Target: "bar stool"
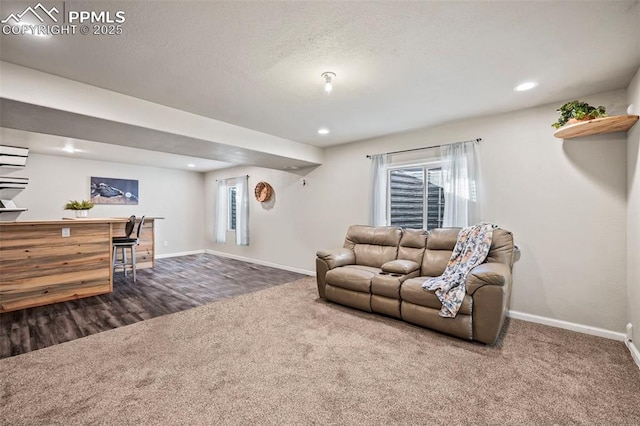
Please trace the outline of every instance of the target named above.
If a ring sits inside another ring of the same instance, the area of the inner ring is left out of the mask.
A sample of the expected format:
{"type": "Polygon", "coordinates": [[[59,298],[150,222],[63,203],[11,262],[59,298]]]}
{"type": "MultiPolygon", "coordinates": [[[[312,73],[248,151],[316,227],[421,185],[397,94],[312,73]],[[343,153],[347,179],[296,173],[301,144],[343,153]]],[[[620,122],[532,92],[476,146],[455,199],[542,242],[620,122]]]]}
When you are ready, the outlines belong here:
{"type": "Polygon", "coordinates": [[[115,240],[125,238],[129,238],[133,232],[135,225],[136,216],[135,215],[131,215],[128,219],[128,221],[125,226],[125,235],[121,236],[116,236],[112,238],[113,242],[115,242],[115,240]]]}
{"type": "MultiPolygon", "coordinates": [[[[144,221],[146,216],[142,216],[138,225],[135,238],[130,237],[130,231],[128,236],[116,237],[112,237],[113,253],[113,271],[115,272],[117,267],[122,267],[125,277],[127,276],[127,269],[132,269],[133,281],[136,282],[136,251],[135,247],[139,244],[139,240],[144,221]],[[130,263],[127,258],[127,249],[130,249],[131,258],[130,263]],[[118,260],[118,248],[121,252],[121,261],[118,260]]],[[[135,216],[131,216],[125,228],[126,233],[129,229],[129,223],[132,222],[135,224],[135,216]]],[[[130,229],[133,230],[133,224],[130,229]]]]}

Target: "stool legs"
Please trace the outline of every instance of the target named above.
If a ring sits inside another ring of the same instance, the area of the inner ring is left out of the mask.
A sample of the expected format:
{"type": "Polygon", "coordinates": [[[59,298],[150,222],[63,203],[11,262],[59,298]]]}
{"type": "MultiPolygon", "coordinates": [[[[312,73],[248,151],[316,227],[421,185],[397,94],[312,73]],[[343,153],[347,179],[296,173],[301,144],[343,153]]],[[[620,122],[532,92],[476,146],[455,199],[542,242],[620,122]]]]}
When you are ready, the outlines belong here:
{"type": "Polygon", "coordinates": [[[134,284],[136,281],[136,260],[135,245],[133,245],[129,248],[131,248],[131,256],[132,260],[131,262],[132,264],[133,278],[134,284]]]}
{"type": "Polygon", "coordinates": [[[122,266],[125,277],[127,276],[127,268],[130,267],[132,271],[133,281],[136,282],[136,258],[135,245],[113,245],[113,271],[116,271],[117,267],[122,266]],[[131,249],[131,261],[129,264],[127,257],[127,249],[131,249]],[[118,261],[118,249],[122,250],[121,251],[121,255],[122,261],[118,261]]]}

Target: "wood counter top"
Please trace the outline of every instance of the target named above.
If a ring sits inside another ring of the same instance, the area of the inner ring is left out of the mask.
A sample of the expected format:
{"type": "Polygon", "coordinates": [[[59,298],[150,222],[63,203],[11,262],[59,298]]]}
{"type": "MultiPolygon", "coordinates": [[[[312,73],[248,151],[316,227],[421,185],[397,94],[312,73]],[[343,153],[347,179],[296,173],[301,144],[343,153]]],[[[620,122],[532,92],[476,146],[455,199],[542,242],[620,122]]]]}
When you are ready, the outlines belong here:
{"type": "MultiPolygon", "coordinates": [[[[62,218],[59,220],[43,220],[21,221],[6,221],[4,222],[0,221],[0,226],[32,225],[67,225],[73,222],[94,224],[105,223],[124,223],[128,221],[128,217],[86,218],[79,218],[69,217],[67,218],[62,218]]],[[[165,218],[163,217],[157,217],[147,216],[144,221],[153,220],[160,220],[165,218]]],[[[141,218],[137,218],[138,221],[141,218]]]]}
{"type": "Polygon", "coordinates": [[[89,224],[118,223],[123,222],[127,222],[128,218],[64,218],[60,220],[44,220],[26,221],[22,221],[0,222],[0,226],[15,226],[48,225],[68,225],[73,222],[89,224]]]}

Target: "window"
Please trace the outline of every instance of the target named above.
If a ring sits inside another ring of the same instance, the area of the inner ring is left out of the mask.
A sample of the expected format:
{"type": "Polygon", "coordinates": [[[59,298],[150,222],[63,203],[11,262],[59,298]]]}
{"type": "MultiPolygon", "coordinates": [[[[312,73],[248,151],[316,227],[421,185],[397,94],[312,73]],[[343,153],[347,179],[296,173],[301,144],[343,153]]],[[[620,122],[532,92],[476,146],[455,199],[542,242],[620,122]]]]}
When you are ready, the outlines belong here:
{"type": "Polygon", "coordinates": [[[442,227],[444,211],[444,194],[441,167],[436,163],[422,165],[392,168],[389,171],[389,222],[393,226],[398,226],[406,228],[423,229],[430,230],[434,228],[442,227]]]}
{"type": "Polygon", "coordinates": [[[238,177],[223,179],[218,179],[217,182],[215,228],[215,243],[226,243],[227,233],[230,231],[235,231],[235,241],[237,245],[245,246],[249,246],[249,208],[248,185],[248,175],[238,177]]]}
{"type": "Polygon", "coordinates": [[[231,231],[236,231],[236,194],[237,194],[235,186],[228,188],[228,224],[227,229],[231,231]]]}
{"type": "Polygon", "coordinates": [[[394,225],[404,227],[431,230],[437,227],[464,227],[481,221],[480,201],[479,197],[482,192],[479,186],[480,167],[478,154],[479,148],[479,139],[448,144],[437,147],[412,149],[383,154],[376,154],[369,156],[372,160],[372,182],[370,202],[370,224],[374,226],[394,225]]]}

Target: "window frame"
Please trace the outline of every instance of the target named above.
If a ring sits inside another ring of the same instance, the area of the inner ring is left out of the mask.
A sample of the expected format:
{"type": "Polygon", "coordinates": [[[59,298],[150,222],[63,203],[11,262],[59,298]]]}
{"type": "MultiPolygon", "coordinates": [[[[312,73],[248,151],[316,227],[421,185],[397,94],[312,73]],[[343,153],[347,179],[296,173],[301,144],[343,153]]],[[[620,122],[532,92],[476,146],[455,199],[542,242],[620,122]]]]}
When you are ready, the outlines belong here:
{"type": "MultiPolygon", "coordinates": [[[[421,161],[414,161],[395,162],[388,165],[386,170],[387,176],[386,205],[386,220],[387,224],[391,225],[391,172],[395,170],[414,168],[423,168],[423,180],[424,184],[423,193],[423,210],[422,229],[426,229],[428,222],[428,171],[434,169],[442,169],[442,160],[438,158],[421,161]]],[[[442,227],[442,218],[439,222],[442,227]]]]}

